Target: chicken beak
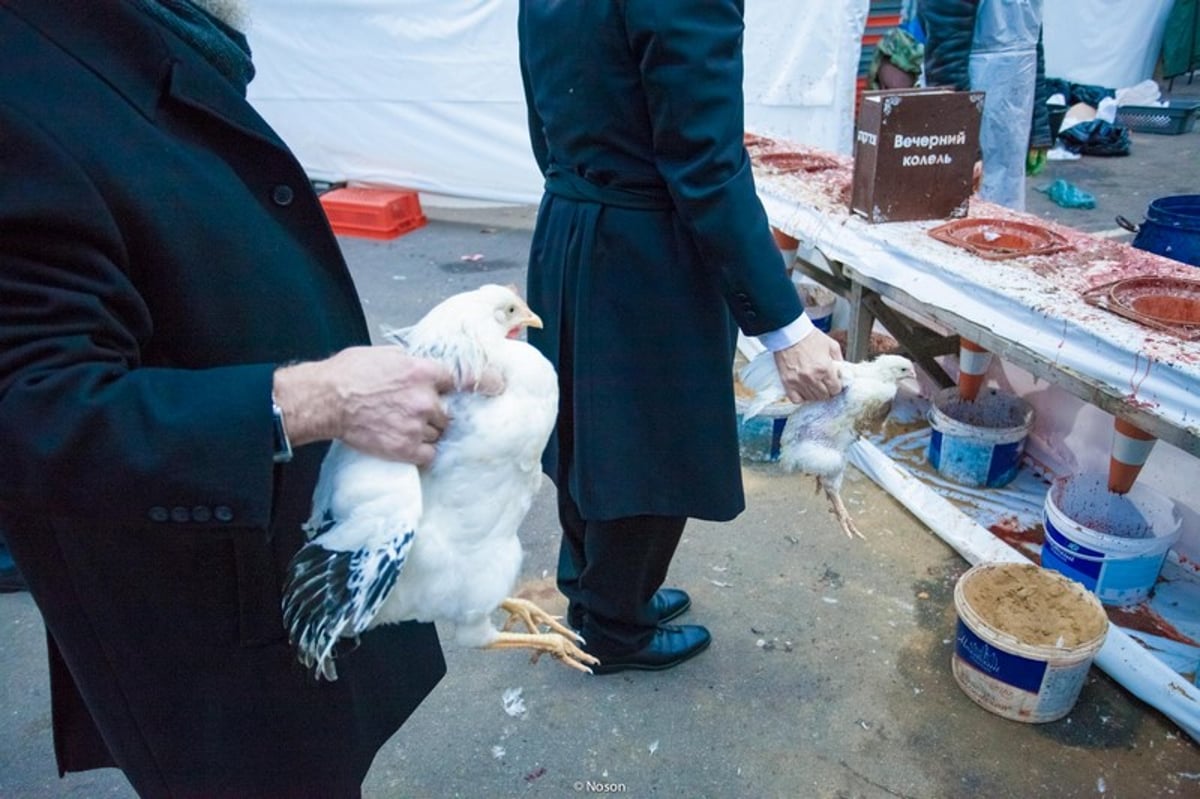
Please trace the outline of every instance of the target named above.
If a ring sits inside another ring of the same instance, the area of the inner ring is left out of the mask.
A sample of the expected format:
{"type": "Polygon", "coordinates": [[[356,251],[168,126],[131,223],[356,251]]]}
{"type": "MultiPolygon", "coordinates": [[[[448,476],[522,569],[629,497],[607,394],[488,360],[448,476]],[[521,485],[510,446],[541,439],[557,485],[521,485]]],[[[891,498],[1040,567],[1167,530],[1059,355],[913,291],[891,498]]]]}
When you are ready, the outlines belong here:
{"type": "Polygon", "coordinates": [[[539,329],[543,329],[543,322],[541,318],[529,308],[527,304],[523,301],[518,300],[520,308],[520,313],[517,318],[517,328],[530,327],[539,329]]]}
{"type": "Polygon", "coordinates": [[[522,329],[530,327],[539,329],[543,329],[543,320],[523,303],[521,303],[522,307],[518,316],[516,317],[514,326],[508,332],[507,337],[511,339],[518,337],[522,329]]]}

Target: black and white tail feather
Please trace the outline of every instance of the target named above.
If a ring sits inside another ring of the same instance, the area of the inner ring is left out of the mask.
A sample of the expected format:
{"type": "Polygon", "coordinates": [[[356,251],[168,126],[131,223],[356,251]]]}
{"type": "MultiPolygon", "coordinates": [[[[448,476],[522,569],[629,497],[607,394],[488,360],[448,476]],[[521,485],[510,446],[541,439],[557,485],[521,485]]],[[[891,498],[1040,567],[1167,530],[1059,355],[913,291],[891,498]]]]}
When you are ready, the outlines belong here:
{"type": "Polygon", "coordinates": [[[335,647],[340,639],[358,636],[367,629],[395,584],[414,536],[411,529],[389,540],[380,548],[367,551],[340,552],[327,550],[318,544],[306,544],[293,559],[291,576],[285,590],[288,597],[284,612],[284,619],[290,641],[297,651],[301,663],[313,670],[314,675],[331,681],[336,679],[335,647]]]}
{"type": "Polygon", "coordinates": [[[356,638],[368,629],[396,583],[411,547],[422,510],[420,479],[417,468],[411,464],[375,462],[370,473],[364,468],[365,462],[348,446],[335,440],[322,466],[316,489],[311,517],[303,527],[310,540],[294,555],[284,591],[283,610],[285,628],[302,664],[312,669],[314,676],[332,681],[338,677],[334,662],[340,638],[356,638]],[[379,485],[386,479],[388,491],[380,492],[379,485]]]}

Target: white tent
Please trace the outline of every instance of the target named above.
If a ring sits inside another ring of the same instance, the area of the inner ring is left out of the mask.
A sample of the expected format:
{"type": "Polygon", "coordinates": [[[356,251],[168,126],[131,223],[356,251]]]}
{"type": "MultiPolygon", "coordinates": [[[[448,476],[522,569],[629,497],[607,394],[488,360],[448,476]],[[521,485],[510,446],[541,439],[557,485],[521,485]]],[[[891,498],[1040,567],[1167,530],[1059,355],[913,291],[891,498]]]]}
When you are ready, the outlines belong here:
{"type": "MultiPolygon", "coordinates": [[[[258,72],[248,91],[251,102],[292,147],[313,179],[409,187],[427,193],[475,200],[534,203],[540,198],[541,180],[531,153],[517,55],[517,0],[258,0],[249,36],[258,72]]],[[[869,0],[845,0],[797,5],[793,0],[752,0],[746,5],[745,82],[747,128],[844,153],[850,152],[855,80],[869,0]]],[[[585,46],[588,31],[565,31],[585,46]]]]}
{"type": "Polygon", "coordinates": [[[1136,3],[1125,0],[1044,0],[1043,17],[1046,73],[1049,77],[1066,79],[1072,83],[1101,86],[1114,89],[1132,86],[1153,76],[1160,51],[1164,30],[1174,0],[1140,0],[1136,3]]]}

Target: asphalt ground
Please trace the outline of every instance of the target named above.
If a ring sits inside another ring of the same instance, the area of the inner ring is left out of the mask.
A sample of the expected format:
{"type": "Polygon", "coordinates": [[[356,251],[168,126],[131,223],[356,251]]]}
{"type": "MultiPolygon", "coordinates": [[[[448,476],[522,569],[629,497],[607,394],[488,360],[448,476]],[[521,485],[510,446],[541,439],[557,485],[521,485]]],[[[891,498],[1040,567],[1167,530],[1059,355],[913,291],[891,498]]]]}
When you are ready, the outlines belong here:
{"type": "MultiPolygon", "coordinates": [[[[820,799],[1003,797],[1200,797],[1200,745],[1093,667],[1073,711],[1061,721],[1035,725],[1011,721],[979,708],[956,684],[950,671],[955,619],[952,586],[969,565],[889,496],[852,468],[842,493],[867,539],[851,542],[842,535],[810,479],[780,474],[771,464],[744,464],[748,510],[730,524],[689,523],[668,582],[691,591],[694,607],[679,621],[706,624],[715,638],[710,650],[668,672],[587,676],[545,659],[533,666],[524,654],[463,650],[447,642],[448,676],[378,755],[363,787],[367,797],[562,797],[609,793],[638,797],[812,797],[820,799]]],[[[395,240],[340,239],[374,327],[407,325],[442,297],[487,281],[523,285],[533,208],[447,209],[426,205],[428,224],[395,240]]],[[[0,597],[0,799],[134,796],[125,778],[114,770],[55,776],[43,630],[38,612],[27,593],[0,597]]],[[[1200,171],[1200,130],[1180,136],[1134,135],[1131,156],[1052,163],[1029,183],[1028,211],[1091,232],[1113,231],[1117,214],[1139,222],[1155,197],[1195,192],[1200,171]],[[1060,209],[1034,189],[1060,177],[1097,196],[1097,209],[1060,209]]],[[[552,581],[558,534],[550,487],[545,484],[521,532],[527,555],[519,592],[560,613],[565,606],[552,581]]],[[[1176,80],[1176,96],[1196,96],[1200,88],[1176,80]]]]}

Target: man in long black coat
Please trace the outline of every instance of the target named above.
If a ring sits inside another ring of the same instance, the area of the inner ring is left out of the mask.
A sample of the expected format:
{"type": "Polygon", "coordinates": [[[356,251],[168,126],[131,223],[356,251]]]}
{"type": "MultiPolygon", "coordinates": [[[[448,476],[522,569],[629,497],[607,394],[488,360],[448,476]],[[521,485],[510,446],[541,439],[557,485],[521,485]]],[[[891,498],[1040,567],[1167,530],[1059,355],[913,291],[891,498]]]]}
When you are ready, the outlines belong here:
{"type": "Polygon", "coordinates": [[[370,632],[333,683],[316,683],[295,660],[281,621],[280,584],[290,558],[300,545],[324,444],[302,445],[338,435],[380,455],[426,463],[444,417],[437,403],[450,375],[390,348],[352,347],[369,342],[361,309],[340,251],[302,168],[243,97],[252,68],[240,34],[182,0],[0,0],[0,49],[5,62],[0,105],[0,525],[48,627],[56,751],[61,772],[118,765],[144,797],[354,796],[376,752],[442,677],[445,667],[434,627],[407,623],[370,632]]]}
{"type": "Polygon", "coordinates": [[[705,649],[710,637],[700,625],[663,626],[691,602],[679,589],[659,590],[688,517],[727,521],[744,509],[731,372],[737,329],[765,338],[793,400],[825,398],[841,389],[835,363],[839,347],[809,322],[784,267],[757,195],[743,139],[742,1],[738,0],[617,0],[597,2],[521,1],[518,27],[533,150],[547,183],[533,238],[528,279],[530,304],[547,324],[529,337],[559,369],[562,402],[557,430],[543,464],[557,486],[564,537],[557,582],[570,601],[569,621],[582,629],[590,651],[602,660],[596,672],[668,668],[705,649]]]}

